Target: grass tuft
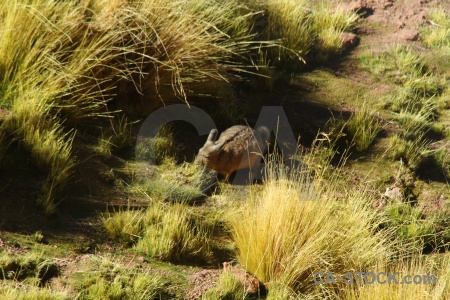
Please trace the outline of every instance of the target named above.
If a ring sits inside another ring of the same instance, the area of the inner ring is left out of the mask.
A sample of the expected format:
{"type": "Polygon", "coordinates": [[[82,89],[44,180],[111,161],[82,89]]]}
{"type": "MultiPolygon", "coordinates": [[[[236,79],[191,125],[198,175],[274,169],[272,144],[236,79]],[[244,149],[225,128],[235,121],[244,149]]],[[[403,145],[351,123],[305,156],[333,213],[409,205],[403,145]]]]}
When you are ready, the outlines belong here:
{"type": "Polygon", "coordinates": [[[358,18],[357,14],[352,12],[343,10],[341,6],[334,7],[319,3],[307,0],[296,1],[292,0],[280,0],[276,1],[263,1],[259,2],[260,8],[268,13],[266,29],[264,33],[268,40],[281,40],[281,47],[273,47],[267,51],[270,53],[270,61],[274,62],[281,61],[284,67],[297,68],[302,66],[305,59],[321,63],[326,61],[333,55],[339,53],[342,45],[341,34],[345,31],[351,30],[358,18]]]}
{"type": "Polygon", "coordinates": [[[441,8],[437,9],[432,10],[427,17],[431,21],[431,25],[421,27],[421,37],[424,44],[430,47],[439,49],[441,48],[450,47],[450,18],[448,14],[445,10],[441,8]]]}
{"type": "Polygon", "coordinates": [[[111,236],[128,245],[133,244],[136,251],[144,255],[161,260],[175,262],[196,260],[201,261],[208,261],[211,257],[211,251],[210,232],[203,226],[200,218],[192,213],[187,206],[179,203],[168,205],[160,203],[154,203],[149,206],[145,212],[141,210],[126,210],[113,213],[109,213],[103,216],[104,225],[108,232],[111,236]]]}
{"type": "Polygon", "coordinates": [[[423,154],[427,151],[430,141],[424,139],[422,134],[415,139],[411,140],[406,139],[397,134],[389,138],[389,145],[388,152],[390,157],[396,160],[400,159],[408,165],[412,170],[417,169],[423,159],[423,154]]]}
{"type": "Polygon", "coordinates": [[[129,208],[126,210],[122,209],[117,212],[108,212],[102,216],[103,224],[108,234],[115,239],[126,245],[131,245],[136,242],[138,238],[142,238],[144,231],[144,214],[142,210],[132,210],[129,208]]]}
{"type": "Polygon", "coordinates": [[[354,144],[356,151],[361,152],[366,151],[369,147],[374,141],[378,134],[381,130],[381,124],[376,112],[370,110],[365,103],[364,106],[355,112],[345,124],[345,131],[349,134],[352,139],[352,144],[354,144]]]}
{"type": "Polygon", "coordinates": [[[6,282],[8,281],[4,281],[0,283],[0,295],[1,299],[8,300],[65,300],[70,300],[71,298],[69,294],[65,292],[61,291],[56,291],[49,288],[40,288],[34,285],[6,282]]]}
{"type": "Polygon", "coordinates": [[[174,261],[172,262],[199,260],[200,261],[208,261],[211,256],[211,247],[209,233],[203,226],[198,217],[189,212],[188,207],[179,203],[169,206],[155,204],[149,207],[146,212],[144,221],[145,227],[145,232],[142,238],[137,243],[135,247],[136,251],[148,256],[166,261],[174,261]]]}
{"type": "Polygon", "coordinates": [[[263,189],[260,193],[252,194],[240,210],[230,217],[233,239],[237,248],[237,257],[241,265],[263,282],[278,282],[298,292],[313,291],[316,287],[310,280],[311,272],[319,270],[329,270],[337,274],[350,270],[362,269],[374,263],[378,257],[386,255],[388,251],[386,247],[388,232],[378,230],[378,226],[382,220],[370,206],[370,197],[356,190],[337,202],[332,190],[326,192],[302,175],[292,178],[287,176],[281,177],[278,169],[276,177],[272,175],[264,185],[263,189]]]}
{"type": "Polygon", "coordinates": [[[450,222],[445,215],[437,217],[429,216],[429,217],[422,213],[419,207],[413,206],[409,203],[397,203],[395,204],[391,204],[386,208],[385,212],[388,217],[391,226],[398,229],[397,230],[396,236],[406,244],[415,249],[421,251],[425,249],[436,249],[450,243],[450,231],[446,223],[450,222]]]}
{"type": "Polygon", "coordinates": [[[412,276],[408,279],[412,284],[395,284],[392,280],[391,284],[369,284],[359,285],[354,289],[347,289],[341,294],[344,299],[384,299],[447,299],[450,295],[450,282],[449,277],[450,263],[449,256],[445,255],[441,258],[436,257],[436,255],[426,256],[416,254],[408,259],[401,259],[392,263],[382,263],[377,269],[383,269],[383,272],[397,273],[397,281],[403,281],[404,276],[412,276]],[[435,284],[431,282],[430,278],[422,277],[425,275],[434,275],[437,279],[435,284]],[[416,274],[418,278],[415,280],[421,280],[421,284],[414,284],[413,281],[416,274]]]}
{"type": "Polygon", "coordinates": [[[7,255],[9,254],[4,252],[0,254],[0,279],[5,280],[25,281],[34,285],[41,285],[46,283],[51,278],[58,275],[59,269],[57,265],[51,260],[46,258],[40,253],[35,253],[31,252],[24,255],[7,255]]]}
{"type": "Polygon", "coordinates": [[[129,266],[125,266],[121,260],[101,257],[93,257],[86,262],[91,268],[87,271],[82,271],[77,273],[73,283],[74,287],[77,292],[77,299],[159,299],[165,291],[164,287],[165,283],[164,279],[160,275],[154,274],[149,274],[138,269],[129,266]]]}
{"type": "Polygon", "coordinates": [[[244,287],[236,276],[235,276],[230,272],[225,272],[221,274],[217,283],[217,286],[208,290],[202,295],[202,299],[209,300],[235,299],[243,299],[241,300],[249,299],[244,287]]]}

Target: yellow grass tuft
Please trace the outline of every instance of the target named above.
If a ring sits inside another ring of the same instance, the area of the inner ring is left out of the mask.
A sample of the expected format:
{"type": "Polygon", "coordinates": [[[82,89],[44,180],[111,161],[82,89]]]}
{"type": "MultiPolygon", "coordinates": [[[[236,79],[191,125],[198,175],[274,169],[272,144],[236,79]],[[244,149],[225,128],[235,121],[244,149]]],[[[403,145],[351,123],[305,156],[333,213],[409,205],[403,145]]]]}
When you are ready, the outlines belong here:
{"type": "Polygon", "coordinates": [[[318,187],[305,175],[289,176],[286,171],[281,178],[279,170],[277,176],[272,172],[261,193],[251,194],[240,210],[230,217],[233,238],[237,247],[237,257],[241,265],[263,282],[276,284],[301,292],[311,291],[315,288],[312,282],[312,273],[319,271],[330,271],[340,274],[353,270],[359,270],[374,264],[379,257],[389,256],[388,239],[390,231],[378,230],[378,226],[384,221],[371,207],[371,198],[363,191],[354,191],[339,199],[334,191],[324,191],[322,187],[318,187]]]}
{"type": "MultiPolygon", "coordinates": [[[[388,300],[415,299],[448,299],[450,296],[450,260],[448,254],[440,258],[433,255],[429,257],[416,254],[412,257],[406,260],[401,259],[393,263],[389,264],[380,261],[376,271],[385,272],[398,273],[397,280],[402,281],[405,276],[412,276],[406,280],[412,284],[394,284],[393,282],[390,284],[371,284],[359,285],[354,289],[349,288],[344,290],[341,298],[350,300],[357,299],[384,299],[388,300]],[[434,284],[429,278],[422,276],[426,275],[435,275],[437,280],[434,284]],[[414,276],[416,276],[416,282],[422,281],[419,285],[414,283],[414,276]]],[[[382,280],[386,278],[382,277],[382,280]]]]}

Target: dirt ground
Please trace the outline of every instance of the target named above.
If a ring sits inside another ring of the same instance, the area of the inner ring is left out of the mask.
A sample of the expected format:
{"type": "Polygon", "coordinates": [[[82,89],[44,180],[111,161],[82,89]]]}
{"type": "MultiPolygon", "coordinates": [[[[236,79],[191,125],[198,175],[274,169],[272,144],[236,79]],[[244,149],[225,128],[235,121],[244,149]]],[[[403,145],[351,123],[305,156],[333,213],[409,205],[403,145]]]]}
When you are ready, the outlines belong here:
{"type": "Polygon", "coordinates": [[[445,0],[405,0],[401,1],[389,0],[357,0],[346,2],[346,7],[355,11],[359,10],[362,16],[367,22],[362,22],[358,32],[363,40],[361,44],[377,48],[391,45],[394,43],[405,43],[419,40],[419,26],[425,23],[430,23],[426,16],[430,10],[439,6],[449,10],[450,2],[445,0]]]}

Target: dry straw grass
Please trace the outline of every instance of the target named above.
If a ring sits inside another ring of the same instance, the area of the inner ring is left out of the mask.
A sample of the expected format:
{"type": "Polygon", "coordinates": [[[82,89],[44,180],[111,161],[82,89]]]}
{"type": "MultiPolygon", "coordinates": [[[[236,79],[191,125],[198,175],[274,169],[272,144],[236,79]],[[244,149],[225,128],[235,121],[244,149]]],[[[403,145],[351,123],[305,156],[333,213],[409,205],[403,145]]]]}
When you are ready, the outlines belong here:
{"type": "MultiPolygon", "coordinates": [[[[154,0],[144,1],[118,0],[113,1],[97,0],[67,1],[45,0],[19,1],[7,0],[0,3],[0,87],[0,106],[11,111],[12,116],[3,122],[1,134],[12,134],[31,154],[36,164],[49,174],[42,188],[41,202],[48,213],[52,213],[60,197],[58,193],[67,183],[76,164],[72,154],[72,140],[76,132],[71,130],[93,125],[99,119],[111,116],[119,108],[131,114],[144,115],[163,105],[181,101],[187,103],[188,97],[218,94],[219,84],[241,78],[244,73],[259,72],[254,62],[261,48],[278,47],[283,39],[282,52],[297,57],[305,54],[315,39],[318,28],[333,29],[336,35],[350,26],[354,16],[337,10],[328,18],[326,14],[311,13],[302,6],[298,6],[292,1],[276,1],[248,7],[238,1],[198,0],[154,0]],[[262,15],[263,9],[270,12],[267,25],[269,32],[265,41],[256,41],[255,17],[262,15]],[[309,24],[311,18],[316,20],[309,24]]],[[[334,33],[325,39],[336,40],[334,33]]]]}
{"type": "Polygon", "coordinates": [[[66,185],[75,165],[71,147],[73,135],[70,129],[90,124],[97,119],[112,116],[107,104],[115,98],[120,108],[149,112],[159,106],[175,101],[187,101],[187,94],[202,93],[208,88],[207,82],[230,79],[231,73],[245,70],[246,66],[234,58],[246,54],[255,44],[249,41],[250,33],[246,22],[251,15],[242,15],[238,13],[240,6],[232,1],[225,3],[210,1],[181,1],[159,0],[142,2],[126,1],[86,1],[62,3],[51,0],[16,1],[8,0],[0,4],[0,13],[3,17],[0,23],[0,63],[1,105],[11,110],[13,116],[3,122],[2,133],[9,132],[29,150],[36,164],[49,174],[42,188],[43,193],[40,201],[48,214],[54,212],[59,190],[66,185]]]}
{"type": "Polygon", "coordinates": [[[266,33],[268,40],[281,40],[281,47],[277,48],[272,48],[271,62],[281,61],[281,63],[287,66],[288,64],[297,67],[306,59],[308,63],[316,61],[323,63],[332,56],[340,52],[342,47],[341,34],[352,29],[358,17],[356,13],[344,10],[340,4],[335,5],[331,5],[321,2],[306,0],[279,0],[275,1],[269,0],[258,2],[260,8],[268,12],[266,33]]]}
{"type": "Polygon", "coordinates": [[[269,171],[269,177],[261,192],[251,194],[239,211],[231,215],[230,220],[233,238],[237,247],[237,257],[242,266],[259,279],[273,287],[283,286],[294,291],[313,293],[317,288],[311,280],[312,273],[320,270],[324,272],[331,271],[340,276],[350,270],[360,270],[375,264],[380,257],[390,256],[389,237],[393,233],[389,230],[379,230],[379,226],[384,220],[371,207],[371,199],[363,190],[350,191],[347,196],[338,199],[338,193],[332,190],[326,190],[317,184],[321,180],[311,181],[303,171],[294,176],[281,167],[272,167],[269,171]]]}
{"type": "MultiPolygon", "coordinates": [[[[371,284],[359,285],[354,289],[349,288],[343,291],[341,299],[384,299],[388,300],[417,299],[448,299],[450,296],[450,260],[448,254],[440,258],[435,255],[425,256],[416,254],[405,261],[401,259],[393,263],[383,263],[381,260],[375,271],[385,272],[398,273],[397,280],[402,281],[405,276],[413,276],[407,280],[412,282],[412,284],[371,284]],[[415,275],[423,276],[424,275],[435,275],[437,279],[436,283],[426,282],[427,278],[422,277],[422,282],[415,285],[413,279],[415,275]]],[[[386,279],[382,276],[381,280],[386,279]]]]}

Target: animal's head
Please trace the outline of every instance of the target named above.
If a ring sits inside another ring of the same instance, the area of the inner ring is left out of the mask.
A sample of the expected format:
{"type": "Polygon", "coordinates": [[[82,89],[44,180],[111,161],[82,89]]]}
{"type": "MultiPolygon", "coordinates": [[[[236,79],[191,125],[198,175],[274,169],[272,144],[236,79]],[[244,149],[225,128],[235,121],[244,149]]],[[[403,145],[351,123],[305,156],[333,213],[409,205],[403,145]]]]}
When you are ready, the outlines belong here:
{"type": "Polygon", "coordinates": [[[208,164],[213,156],[214,157],[223,147],[225,143],[225,141],[222,142],[216,145],[216,141],[218,133],[217,129],[212,129],[208,137],[206,142],[202,148],[199,151],[194,163],[201,165],[208,165],[208,164]]]}

